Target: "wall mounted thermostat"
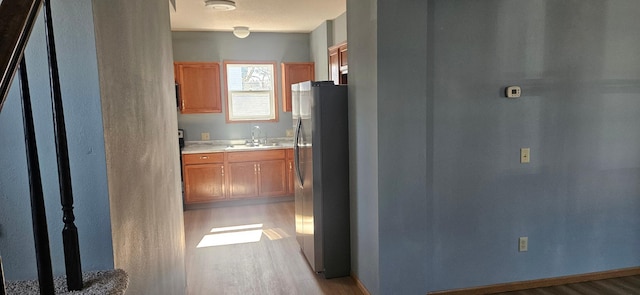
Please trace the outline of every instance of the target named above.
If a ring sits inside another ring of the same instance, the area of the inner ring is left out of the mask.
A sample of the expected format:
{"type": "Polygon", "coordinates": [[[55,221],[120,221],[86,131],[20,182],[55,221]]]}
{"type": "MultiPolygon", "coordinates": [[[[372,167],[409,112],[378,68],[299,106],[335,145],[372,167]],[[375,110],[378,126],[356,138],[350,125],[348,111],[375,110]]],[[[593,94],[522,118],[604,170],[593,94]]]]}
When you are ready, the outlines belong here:
{"type": "Polygon", "coordinates": [[[511,86],[506,88],[506,97],[511,98],[519,98],[521,95],[521,88],[518,86],[511,86]]]}

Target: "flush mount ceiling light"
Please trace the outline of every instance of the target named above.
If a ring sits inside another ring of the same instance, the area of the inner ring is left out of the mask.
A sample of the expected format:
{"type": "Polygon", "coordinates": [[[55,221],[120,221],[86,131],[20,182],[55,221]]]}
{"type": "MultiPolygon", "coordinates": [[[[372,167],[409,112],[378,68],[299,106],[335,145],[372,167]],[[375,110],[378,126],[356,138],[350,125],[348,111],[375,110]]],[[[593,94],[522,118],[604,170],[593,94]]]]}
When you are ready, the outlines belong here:
{"type": "Polygon", "coordinates": [[[228,11],[236,9],[236,5],[234,1],[228,0],[205,0],[205,6],[210,7],[215,10],[224,11],[228,11]]]}
{"type": "Polygon", "coordinates": [[[249,28],[245,26],[237,26],[233,28],[233,33],[236,37],[241,38],[246,38],[250,33],[249,28]]]}

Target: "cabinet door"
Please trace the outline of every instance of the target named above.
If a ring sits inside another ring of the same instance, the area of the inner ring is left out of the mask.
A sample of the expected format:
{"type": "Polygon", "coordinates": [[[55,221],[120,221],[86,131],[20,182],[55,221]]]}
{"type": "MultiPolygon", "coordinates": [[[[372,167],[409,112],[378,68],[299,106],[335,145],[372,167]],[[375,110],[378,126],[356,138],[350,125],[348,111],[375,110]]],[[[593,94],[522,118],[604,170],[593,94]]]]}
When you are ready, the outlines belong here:
{"type": "Polygon", "coordinates": [[[339,84],[340,82],[340,66],[339,53],[338,48],[334,48],[336,49],[330,49],[329,54],[329,79],[335,83],[335,84],[339,84]]]}
{"type": "Polygon", "coordinates": [[[209,164],[187,165],[184,166],[185,198],[185,203],[200,203],[223,199],[225,198],[224,182],[224,166],[221,162],[216,164],[209,164]]]}
{"type": "Polygon", "coordinates": [[[236,163],[228,163],[229,191],[229,198],[239,198],[256,197],[259,195],[258,184],[258,164],[254,162],[240,162],[236,163]]]}
{"type": "Polygon", "coordinates": [[[283,158],[282,160],[273,160],[260,162],[258,167],[260,195],[263,196],[278,196],[287,194],[287,188],[286,179],[287,175],[286,162],[283,158]]]}
{"type": "Polygon", "coordinates": [[[345,41],[344,43],[338,44],[329,48],[329,71],[330,80],[334,81],[335,84],[347,84],[348,64],[348,49],[347,44],[345,41]]]}
{"type": "Polygon", "coordinates": [[[220,68],[218,63],[176,63],[176,71],[178,84],[180,85],[180,109],[182,113],[218,113],[222,112],[220,80],[220,68]]]}
{"type": "Polygon", "coordinates": [[[347,44],[345,44],[339,47],[339,51],[340,59],[339,57],[340,62],[341,72],[343,72],[343,68],[346,66],[348,66],[348,49],[347,44]]]}
{"type": "Polygon", "coordinates": [[[286,151],[287,161],[286,165],[287,173],[287,178],[288,194],[294,194],[295,192],[295,186],[294,172],[295,174],[294,167],[293,151],[294,150],[290,149],[286,151]]]}
{"type": "Polygon", "coordinates": [[[312,80],[314,80],[314,63],[282,63],[282,71],[283,107],[283,112],[292,112],[291,89],[291,85],[297,83],[312,80]]]}

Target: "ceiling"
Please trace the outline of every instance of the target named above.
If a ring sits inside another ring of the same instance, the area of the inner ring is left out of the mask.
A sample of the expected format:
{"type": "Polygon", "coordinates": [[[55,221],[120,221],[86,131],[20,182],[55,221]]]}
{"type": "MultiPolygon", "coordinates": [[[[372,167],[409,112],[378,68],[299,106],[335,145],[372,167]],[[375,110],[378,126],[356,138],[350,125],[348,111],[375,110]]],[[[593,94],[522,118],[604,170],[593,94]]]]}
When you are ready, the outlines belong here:
{"type": "Polygon", "coordinates": [[[204,0],[176,0],[176,11],[171,6],[171,28],[175,31],[232,31],[234,26],[248,26],[252,32],[311,32],[326,20],[335,19],[346,11],[346,0],[235,0],[237,9],[230,11],[217,11],[204,6],[204,0]]]}

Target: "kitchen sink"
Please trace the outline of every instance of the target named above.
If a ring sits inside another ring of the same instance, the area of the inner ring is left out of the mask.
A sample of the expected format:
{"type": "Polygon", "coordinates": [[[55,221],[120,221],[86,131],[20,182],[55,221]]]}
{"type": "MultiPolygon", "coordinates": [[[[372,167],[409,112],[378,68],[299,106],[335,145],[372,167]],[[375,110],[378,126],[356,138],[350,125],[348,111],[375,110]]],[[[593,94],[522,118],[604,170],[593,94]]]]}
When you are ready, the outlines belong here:
{"type": "Polygon", "coordinates": [[[268,143],[270,144],[250,145],[243,144],[235,145],[228,145],[225,150],[238,150],[243,149],[241,150],[260,149],[264,149],[269,148],[278,147],[281,145],[278,143],[268,143]]]}

